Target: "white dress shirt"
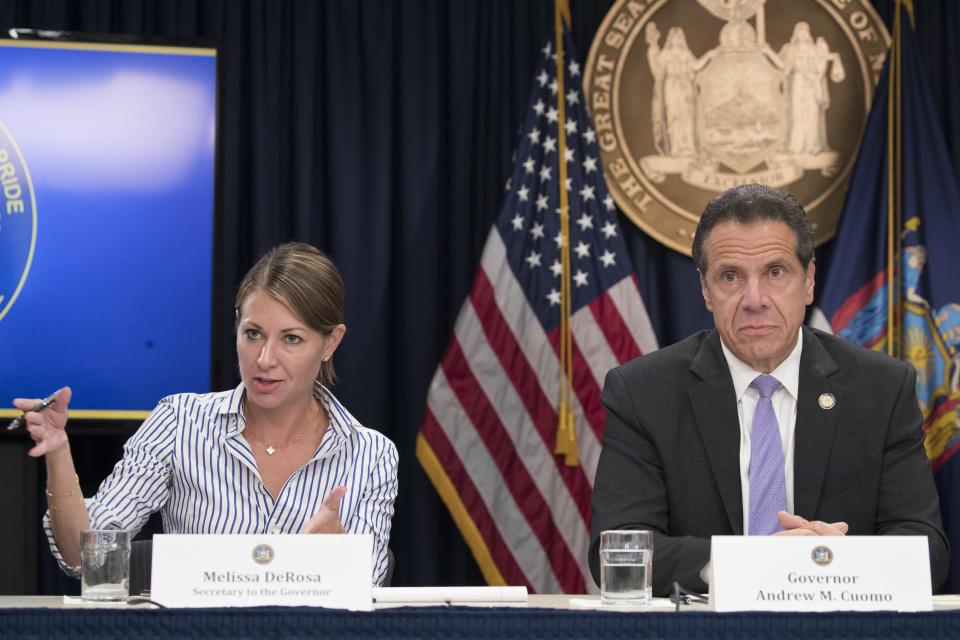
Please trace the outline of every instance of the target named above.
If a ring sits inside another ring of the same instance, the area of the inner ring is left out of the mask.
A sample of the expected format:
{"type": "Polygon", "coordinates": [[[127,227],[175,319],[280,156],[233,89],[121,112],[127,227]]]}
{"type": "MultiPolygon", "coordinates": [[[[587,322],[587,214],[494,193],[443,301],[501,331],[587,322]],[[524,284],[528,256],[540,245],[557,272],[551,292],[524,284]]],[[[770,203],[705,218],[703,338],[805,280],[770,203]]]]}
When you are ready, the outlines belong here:
{"type": "MultiPolygon", "coordinates": [[[[795,347],[780,365],[769,373],[782,384],[774,393],[771,399],[779,427],[784,460],[784,473],[786,488],[787,511],[793,513],[794,498],[793,467],[795,444],[794,440],[799,382],[799,371],[802,348],[802,330],[798,330],[798,337],[795,347]]],[[[735,356],[723,343],[721,338],[722,349],[730,371],[736,396],[740,427],[740,468],[743,510],[743,532],[748,533],[749,511],[749,466],[750,462],[752,422],[759,396],[758,391],[749,385],[761,372],[754,370],[735,356]]]]}
{"type": "MultiPolygon", "coordinates": [[[[241,435],[246,425],[243,409],[245,390],[242,382],[235,390],[204,394],[179,394],[164,398],[124,446],[124,455],[93,497],[86,500],[92,529],[128,529],[135,536],[153,512],[160,511],[165,533],[298,533],[306,521],[318,512],[323,500],[336,485],[348,488],[340,507],[340,521],[347,532],[374,534],[372,584],[379,584],[387,572],[387,547],[397,491],[398,454],[395,445],[383,435],[360,425],[326,388],[316,382],[314,394],[329,415],[329,426],[312,458],[290,476],[275,500],[262,482],[250,445],[241,435]]],[[[66,566],[55,543],[47,511],[42,522],[53,554],[65,573],[79,578],[79,567],[66,566]]]]}

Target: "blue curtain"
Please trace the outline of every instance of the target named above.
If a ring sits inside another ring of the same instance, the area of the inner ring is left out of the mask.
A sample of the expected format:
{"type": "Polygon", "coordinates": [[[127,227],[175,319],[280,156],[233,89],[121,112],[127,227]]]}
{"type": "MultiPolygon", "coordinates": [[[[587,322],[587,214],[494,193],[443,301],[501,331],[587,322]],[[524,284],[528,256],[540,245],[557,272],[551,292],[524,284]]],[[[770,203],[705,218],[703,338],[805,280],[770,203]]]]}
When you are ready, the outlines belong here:
{"type": "MultiPolygon", "coordinates": [[[[537,56],[547,37],[545,13],[553,11],[549,1],[364,0],[6,0],[0,4],[0,29],[19,27],[155,37],[159,40],[200,38],[220,45],[221,101],[218,178],[220,214],[216,228],[214,323],[214,388],[228,388],[236,384],[232,300],[239,278],[266,248],[291,238],[313,243],[333,256],[346,279],[348,332],[336,362],[341,381],[336,393],[364,424],[385,432],[401,449],[400,490],[391,545],[398,557],[394,585],[478,584],[483,581],[459,533],[415,459],[413,444],[422,419],[427,387],[473,277],[482,244],[499,207],[537,56]]],[[[653,242],[623,217],[629,247],[660,344],[668,344],[712,323],[700,299],[696,273],[689,259],[653,242]]],[[[956,170],[960,172],[960,81],[958,47],[960,8],[951,0],[915,1],[921,42],[956,170]]],[[[611,1],[573,2],[573,36],[583,59],[611,1]]],[[[877,8],[885,18],[892,15],[893,0],[882,0],[877,8]]],[[[825,246],[818,274],[830,255],[825,246]]],[[[81,477],[90,460],[79,460],[81,477]]]]}

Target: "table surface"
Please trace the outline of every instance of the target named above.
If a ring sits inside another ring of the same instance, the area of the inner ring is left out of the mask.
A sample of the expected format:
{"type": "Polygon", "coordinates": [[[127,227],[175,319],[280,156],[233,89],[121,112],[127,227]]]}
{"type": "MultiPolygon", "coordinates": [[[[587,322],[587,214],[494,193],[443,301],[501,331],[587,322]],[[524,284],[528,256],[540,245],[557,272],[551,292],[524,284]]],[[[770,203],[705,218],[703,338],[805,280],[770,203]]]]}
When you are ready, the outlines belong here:
{"type": "MultiPolygon", "coordinates": [[[[674,605],[666,599],[655,599],[653,605],[648,607],[605,607],[599,604],[599,595],[531,594],[526,602],[457,602],[455,606],[537,608],[594,611],[599,610],[640,612],[645,611],[658,612],[674,610],[674,605]],[[575,601],[590,601],[594,606],[579,604],[575,601]]],[[[66,599],[62,596],[0,596],[0,608],[84,608],[148,609],[155,606],[147,602],[123,603],[84,603],[75,598],[66,599]]],[[[940,595],[933,597],[933,611],[960,610],[960,595],[940,595]]],[[[444,602],[402,602],[373,604],[375,610],[414,606],[432,607],[448,604],[444,602]]],[[[694,604],[682,606],[681,611],[708,611],[707,604],[694,604]]]]}
{"type": "MultiPolygon", "coordinates": [[[[56,608],[127,609],[147,609],[155,606],[147,602],[119,603],[85,603],[76,598],[65,598],[61,596],[0,596],[0,608],[56,608]]],[[[566,609],[574,610],[583,608],[590,611],[591,607],[580,607],[571,603],[572,599],[588,600],[595,603],[599,607],[599,596],[591,595],[576,595],[551,594],[547,595],[530,595],[526,602],[503,602],[499,601],[479,602],[456,602],[456,606],[491,607],[504,607],[566,609]]],[[[406,602],[374,603],[374,609],[387,609],[399,607],[416,606],[432,607],[448,604],[441,601],[432,602],[406,602]]],[[[672,610],[675,606],[667,601],[659,602],[660,606],[648,607],[652,611],[672,610]]],[[[612,607],[618,610],[645,610],[648,608],[632,607],[612,607]]],[[[689,609],[706,610],[705,605],[690,605],[689,609]]]]}

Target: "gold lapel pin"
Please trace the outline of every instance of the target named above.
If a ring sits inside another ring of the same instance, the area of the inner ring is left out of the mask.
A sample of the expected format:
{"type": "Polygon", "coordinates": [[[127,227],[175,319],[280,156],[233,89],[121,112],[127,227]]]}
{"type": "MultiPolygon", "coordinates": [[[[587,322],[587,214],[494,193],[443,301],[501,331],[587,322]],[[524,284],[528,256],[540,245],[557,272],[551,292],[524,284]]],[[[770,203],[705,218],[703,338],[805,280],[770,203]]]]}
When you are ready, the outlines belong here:
{"type": "Polygon", "coordinates": [[[830,393],[824,393],[819,396],[818,402],[821,408],[827,410],[832,409],[836,403],[836,399],[834,395],[830,393]]]}

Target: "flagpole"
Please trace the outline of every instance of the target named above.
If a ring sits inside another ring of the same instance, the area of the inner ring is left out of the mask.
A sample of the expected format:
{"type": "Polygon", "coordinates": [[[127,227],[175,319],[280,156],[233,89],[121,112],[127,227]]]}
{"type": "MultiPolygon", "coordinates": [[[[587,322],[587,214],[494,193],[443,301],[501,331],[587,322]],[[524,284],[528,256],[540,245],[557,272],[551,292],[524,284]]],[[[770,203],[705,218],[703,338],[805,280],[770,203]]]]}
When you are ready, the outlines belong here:
{"type": "Polygon", "coordinates": [[[900,0],[896,0],[893,31],[893,40],[890,51],[890,60],[888,77],[887,152],[887,196],[888,200],[887,215],[887,317],[886,354],[896,357],[895,340],[897,309],[896,291],[898,284],[895,250],[895,237],[898,233],[896,205],[898,191],[896,182],[895,165],[897,159],[895,138],[897,137],[896,116],[896,81],[899,74],[898,56],[900,37],[900,0]]]}
{"type": "Polygon", "coordinates": [[[902,47],[900,43],[902,25],[899,16],[899,9],[900,1],[898,0],[897,32],[896,64],[896,135],[895,139],[896,149],[896,185],[895,218],[896,222],[894,239],[896,244],[894,259],[897,266],[896,311],[897,330],[895,348],[895,354],[898,359],[902,359],[903,343],[903,332],[902,286],[903,282],[902,273],[902,231],[903,227],[902,212],[903,187],[902,170],[902,139],[903,135],[902,112],[902,47]]]}
{"type": "Polygon", "coordinates": [[[911,28],[915,28],[913,4],[912,0],[897,0],[896,5],[897,12],[895,17],[896,69],[896,166],[896,188],[895,213],[896,223],[895,236],[896,248],[894,257],[897,267],[898,280],[896,304],[897,313],[896,317],[898,330],[895,354],[897,358],[903,359],[903,348],[905,337],[902,333],[905,310],[902,305],[903,292],[903,233],[904,229],[903,210],[903,153],[902,60],[902,24],[899,7],[903,6],[907,11],[911,24],[911,28]]]}
{"type": "Polygon", "coordinates": [[[566,166],[565,107],[563,41],[563,21],[570,22],[570,15],[567,0],[555,0],[554,7],[558,127],[558,179],[562,246],[560,247],[561,259],[561,347],[560,394],[558,412],[558,428],[555,449],[555,453],[564,455],[566,466],[579,466],[573,409],[573,381],[571,311],[572,296],[571,287],[569,243],[569,201],[566,187],[567,175],[566,166]]]}

